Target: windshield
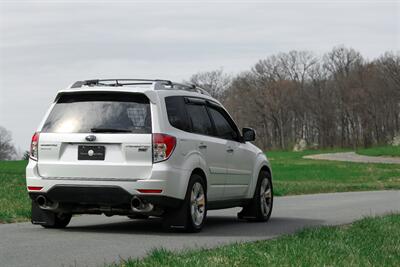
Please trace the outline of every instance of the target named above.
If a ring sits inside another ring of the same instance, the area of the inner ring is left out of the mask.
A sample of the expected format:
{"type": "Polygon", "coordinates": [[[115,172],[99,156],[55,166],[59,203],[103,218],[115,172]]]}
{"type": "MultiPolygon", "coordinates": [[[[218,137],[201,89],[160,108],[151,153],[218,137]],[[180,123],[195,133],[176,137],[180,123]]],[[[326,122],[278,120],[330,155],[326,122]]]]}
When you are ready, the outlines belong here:
{"type": "Polygon", "coordinates": [[[144,94],[124,93],[81,93],[77,93],[61,95],[56,104],[50,113],[42,129],[42,132],[57,133],[84,133],[97,132],[120,133],[151,133],[151,119],[149,99],[144,94]]]}

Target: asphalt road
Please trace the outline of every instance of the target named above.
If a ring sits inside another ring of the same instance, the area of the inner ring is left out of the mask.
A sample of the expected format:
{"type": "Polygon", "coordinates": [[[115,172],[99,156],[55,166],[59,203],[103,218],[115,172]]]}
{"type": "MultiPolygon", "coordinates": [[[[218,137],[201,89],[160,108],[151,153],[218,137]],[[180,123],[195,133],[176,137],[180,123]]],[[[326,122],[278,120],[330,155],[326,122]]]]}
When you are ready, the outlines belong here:
{"type": "Polygon", "coordinates": [[[369,163],[373,163],[396,164],[400,164],[400,158],[398,157],[386,157],[368,156],[356,154],[355,152],[339,152],[335,153],[316,154],[304,156],[303,158],[310,159],[323,160],[344,161],[348,162],[369,163]]]}
{"type": "Polygon", "coordinates": [[[0,266],[102,266],[107,263],[118,261],[123,258],[144,256],[150,249],[164,247],[171,250],[179,250],[187,248],[210,247],[228,243],[272,238],[283,234],[295,232],[302,228],[313,226],[345,224],[366,216],[380,215],[393,212],[400,213],[400,191],[374,191],[372,192],[359,192],[307,195],[276,198],[271,220],[267,223],[249,223],[236,220],[236,214],[239,209],[230,209],[210,212],[206,226],[201,233],[195,234],[173,233],[166,233],[162,231],[159,219],[143,220],[131,220],[123,217],[83,216],[73,218],[69,227],[61,230],[47,229],[27,223],[8,224],[0,225],[0,266]]]}

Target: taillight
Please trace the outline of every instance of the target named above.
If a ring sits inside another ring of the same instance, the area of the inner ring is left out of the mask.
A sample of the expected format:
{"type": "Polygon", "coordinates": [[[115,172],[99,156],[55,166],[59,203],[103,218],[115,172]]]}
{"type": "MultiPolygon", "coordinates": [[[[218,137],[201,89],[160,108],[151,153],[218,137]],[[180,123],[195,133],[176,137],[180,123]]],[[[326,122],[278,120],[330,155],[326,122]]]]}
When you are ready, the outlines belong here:
{"type": "Polygon", "coordinates": [[[39,133],[37,132],[36,131],[32,137],[31,145],[30,150],[30,158],[37,161],[38,157],[38,151],[39,133]]]}
{"type": "Polygon", "coordinates": [[[172,136],[165,134],[158,133],[154,133],[153,136],[153,161],[154,163],[163,161],[168,159],[172,153],[175,147],[176,143],[176,138],[172,136]]]}

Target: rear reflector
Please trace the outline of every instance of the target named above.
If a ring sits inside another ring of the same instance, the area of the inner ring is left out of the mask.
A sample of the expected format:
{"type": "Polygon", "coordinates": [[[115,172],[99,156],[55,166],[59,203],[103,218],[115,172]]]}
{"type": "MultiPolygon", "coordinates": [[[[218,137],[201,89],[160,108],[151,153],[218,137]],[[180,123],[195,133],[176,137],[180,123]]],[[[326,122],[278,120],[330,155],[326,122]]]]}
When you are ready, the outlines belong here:
{"type": "Polygon", "coordinates": [[[137,190],[141,193],[160,193],[163,191],[160,189],[139,189],[137,190]]]}
{"type": "Polygon", "coordinates": [[[44,187],[36,186],[28,186],[28,190],[33,191],[39,191],[44,187]]]}

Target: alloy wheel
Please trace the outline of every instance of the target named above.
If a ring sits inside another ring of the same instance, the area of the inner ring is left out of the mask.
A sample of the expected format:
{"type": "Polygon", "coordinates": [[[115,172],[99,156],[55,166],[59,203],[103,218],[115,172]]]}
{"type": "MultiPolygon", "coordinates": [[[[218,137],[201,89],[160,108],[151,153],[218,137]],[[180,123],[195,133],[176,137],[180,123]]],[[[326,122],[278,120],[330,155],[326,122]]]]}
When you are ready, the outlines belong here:
{"type": "Polygon", "coordinates": [[[260,188],[260,202],[261,209],[263,216],[268,216],[269,213],[271,208],[272,200],[272,192],[269,179],[267,178],[263,178],[260,188]]]}
{"type": "Polygon", "coordinates": [[[190,205],[191,217],[193,222],[196,226],[200,226],[202,223],[204,219],[205,211],[205,195],[203,187],[199,182],[195,182],[193,186],[191,192],[190,205]]]}

